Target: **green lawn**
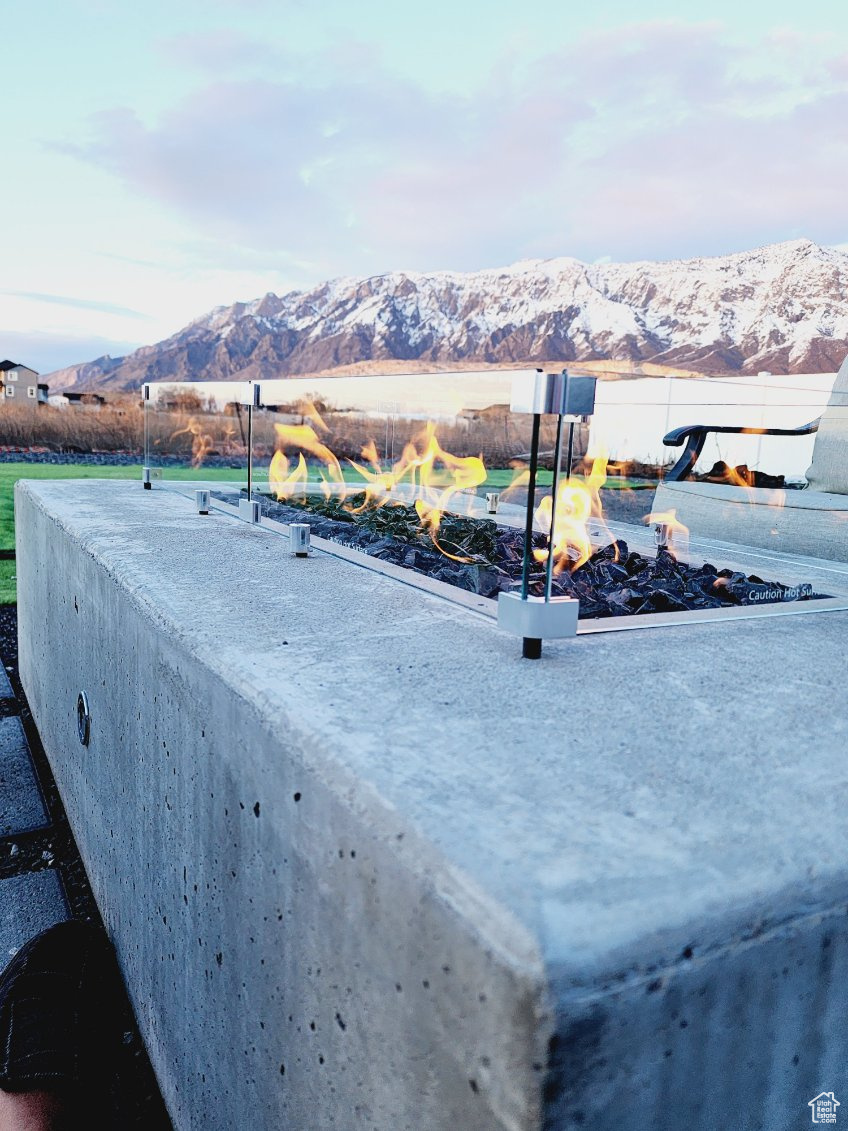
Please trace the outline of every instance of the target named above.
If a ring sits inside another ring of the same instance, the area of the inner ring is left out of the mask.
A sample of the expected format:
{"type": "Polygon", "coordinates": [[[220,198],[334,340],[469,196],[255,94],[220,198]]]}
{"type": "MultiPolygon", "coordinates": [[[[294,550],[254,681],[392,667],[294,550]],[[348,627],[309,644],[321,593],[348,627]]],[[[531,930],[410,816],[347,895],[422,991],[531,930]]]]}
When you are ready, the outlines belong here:
{"type": "MultiPolygon", "coordinates": [[[[36,464],[28,463],[0,463],[0,549],[5,550],[15,549],[14,523],[14,484],[19,479],[60,479],[83,478],[141,479],[141,466],[109,466],[36,464]]],[[[10,604],[16,602],[16,564],[14,560],[0,560],[0,604],[10,604]]]]}

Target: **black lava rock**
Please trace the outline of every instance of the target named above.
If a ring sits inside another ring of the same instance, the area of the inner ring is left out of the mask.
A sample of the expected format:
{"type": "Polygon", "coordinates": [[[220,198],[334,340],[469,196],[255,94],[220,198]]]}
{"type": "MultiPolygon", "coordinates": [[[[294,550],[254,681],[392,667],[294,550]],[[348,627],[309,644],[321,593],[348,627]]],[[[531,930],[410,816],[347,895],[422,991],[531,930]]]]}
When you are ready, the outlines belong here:
{"type": "MultiPolygon", "coordinates": [[[[456,560],[438,550],[411,508],[400,506],[361,512],[346,510],[339,501],[318,498],[294,504],[262,500],[263,513],[282,522],[308,522],[314,534],[357,549],[369,555],[424,574],[487,598],[519,587],[523,577],[524,533],[520,529],[499,527],[490,521],[446,516],[439,534],[456,560]]],[[[565,570],[553,576],[552,595],[578,598],[581,619],[701,610],[809,599],[816,596],[811,585],[789,586],[708,563],[695,567],[679,561],[666,548],[660,548],[652,558],[631,550],[621,538],[594,551],[588,561],[573,571],[565,570]]],[[[546,563],[533,560],[529,574],[529,592],[536,597],[545,594],[546,563]]],[[[547,549],[546,535],[535,531],[532,542],[535,549],[547,549]]],[[[223,489],[214,493],[219,499],[227,496],[223,489]]]]}

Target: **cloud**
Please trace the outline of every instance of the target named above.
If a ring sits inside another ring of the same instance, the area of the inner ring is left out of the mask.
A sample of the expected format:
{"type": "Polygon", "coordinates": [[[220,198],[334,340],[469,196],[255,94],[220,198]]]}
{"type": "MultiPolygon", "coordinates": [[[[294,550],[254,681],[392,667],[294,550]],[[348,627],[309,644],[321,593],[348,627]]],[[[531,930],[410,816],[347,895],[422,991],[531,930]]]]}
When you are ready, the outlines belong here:
{"type": "Polygon", "coordinates": [[[150,315],[122,306],[110,303],[92,300],[79,299],[74,297],[22,291],[4,291],[5,295],[44,303],[53,304],[136,319],[150,321],[150,315]]]}
{"type": "MultiPolygon", "coordinates": [[[[523,65],[516,59],[503,60],[481,87],[464,96],[432,93],[387,68],[367,45],[352,44],[306,60],[280,56],[276,77],[209,81],[150,125],[124,107],[94,118],[90,141],[63,149],[114,174],[136,191],[166,204],[189,220],[199,238],[218,246],[272,252],[312,276],[403,268],[473,268],[533,256],[648,258],[717,253],[804,234],[826,244],[848,237],[840,187],[848,159],[844,129],[848,97],[843,55],[820,39],[774,32],[752,47],[732,41],[717,23],[646,22],[607,31],[523,65]]],[[[178,46],[211,63],[227,51],[226,36],[178,46]]],[[[238,38],[233,49],[245,61],[263,56],[263,47],[238,38]]]]}
{"type": "Polygon", "coordinates": [[[169,61],[220,74],[229,74],[244,68],[253,68],[279,65],[282,58],[280,51],[268,42],[261,42],[232,28],[217,28],[203,33],[188,33],[161,39],[159,45],[161,52],[169,61]]]}

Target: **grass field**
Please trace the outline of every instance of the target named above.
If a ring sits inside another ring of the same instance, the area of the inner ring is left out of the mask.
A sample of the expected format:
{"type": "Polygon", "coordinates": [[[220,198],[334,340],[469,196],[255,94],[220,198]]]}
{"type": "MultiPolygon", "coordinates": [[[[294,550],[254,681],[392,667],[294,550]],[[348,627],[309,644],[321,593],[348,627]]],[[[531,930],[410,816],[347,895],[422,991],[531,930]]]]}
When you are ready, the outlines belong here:
{"type": "MultiPolygon", "coordinates": [[[[141,479],[141,466],[108,466],[36,464],[30,463],[2,463],[0,467],[0,550],[12,550],[15,545],[14,520],[14,484],[19,479],[61,479],[84,478],[141,479]]],[[[16,602],[16,562],[12,560],[0,560],[0,604],[10,604],[16,602]]]]}

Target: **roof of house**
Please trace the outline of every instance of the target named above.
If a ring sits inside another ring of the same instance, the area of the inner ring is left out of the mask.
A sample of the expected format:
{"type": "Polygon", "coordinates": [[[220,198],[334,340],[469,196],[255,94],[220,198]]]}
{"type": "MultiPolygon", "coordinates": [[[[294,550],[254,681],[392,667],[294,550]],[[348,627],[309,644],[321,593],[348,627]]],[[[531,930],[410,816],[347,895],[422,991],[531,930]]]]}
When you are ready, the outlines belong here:
{"type": "Polygon", "coordinates": [[[0,362],[0,371],[7,371],[16,368],[23,368],[35,373],[36,371],[25,365],[6,359],[0,362]]]}

